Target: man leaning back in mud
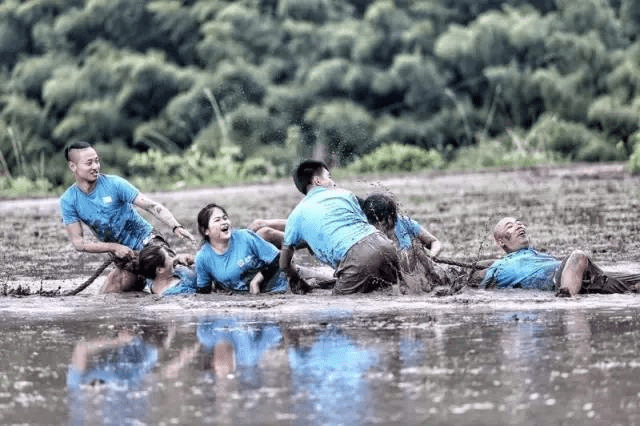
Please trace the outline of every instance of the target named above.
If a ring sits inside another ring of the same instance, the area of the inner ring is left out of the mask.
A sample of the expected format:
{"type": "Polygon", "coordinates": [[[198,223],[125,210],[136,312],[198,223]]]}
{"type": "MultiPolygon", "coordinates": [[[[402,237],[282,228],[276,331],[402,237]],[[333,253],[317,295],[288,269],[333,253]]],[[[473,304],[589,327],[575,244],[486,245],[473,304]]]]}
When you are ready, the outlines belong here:
{"type": "Polygon", "coordinates": [[[521,288],[547,290],[555,290],[557,296],[572,296],[582,293],[599,293],[604,294],[638,292],[640,285],[640,274],[633,274],[603,271],[584,251],[575,250],[563,260],[548,254],[539,252],[530,246],[530,241],[525,224],[512,217],[505,217],[495,225],[493,234],[497,245],[507,253],[504,257],[494,262],[487,268],[476,273],[483,279],[480,286],[487,288],[521,288]]]}

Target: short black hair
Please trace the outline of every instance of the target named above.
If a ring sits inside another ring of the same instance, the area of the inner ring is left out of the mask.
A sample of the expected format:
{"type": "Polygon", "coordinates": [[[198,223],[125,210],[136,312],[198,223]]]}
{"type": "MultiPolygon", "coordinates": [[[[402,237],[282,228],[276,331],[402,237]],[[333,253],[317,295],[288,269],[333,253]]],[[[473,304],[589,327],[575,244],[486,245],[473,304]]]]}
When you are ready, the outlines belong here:
{"type": "Polygon", "coordinates": [[[388,222],[395,226],[398,215],[398,208],[396,203],[392,197],[386,194],[379,193],[377,194],[373,194],[367,197],[361,205],[362,209],[366,216],[369,223],[374,224],[388,222]]]}
{"type": "Polygon", "coordinates": [[[315,160],[306,160],[299,164],[294,173],[293,176],[294,183],[297,189],[303,194],[307,195],[307,187],[311,184],[313,177],[319,173],[323,169],[329,170],[328,166],[324,162],[315,160]]]}
{"type": "Polygon", "coordinates": [[[80,150],[81,149],[93,148],[93,144],[92,146],[89,142],[83,141],[77,141],[75,142],[70,143],[65,147],[64,152],[65,158],[68,162],[69,160],[69,151],[76,149],[80,150]]]}
{"type": "Polygon", "coordinates": [[[228,216],[226,210],[221,206],[215,203],[210,203],[203,208],[202,208],[198,214],[197,219],[198,228],[199,232],[204,240],[209,242],[209,238],[206,234],[209,224],[213,210],[216,208],[220,209],[224,214],[228,216]]]}

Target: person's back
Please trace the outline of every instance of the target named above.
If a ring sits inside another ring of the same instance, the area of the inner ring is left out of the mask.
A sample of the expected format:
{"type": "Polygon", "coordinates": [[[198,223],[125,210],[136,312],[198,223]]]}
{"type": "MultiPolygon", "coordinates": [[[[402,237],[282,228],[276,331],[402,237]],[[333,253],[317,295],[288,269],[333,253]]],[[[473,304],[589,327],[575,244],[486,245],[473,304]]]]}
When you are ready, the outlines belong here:
{"type": "Polygon", "coordinates": [[[289,275],[293,282],[299,279],[292,265],[293,248],[304,240],[319,260],[336,268],[337,281],[334,290],[334,294],[344,294],[370,291],[396,283],[398,278],[397,255],[390,240],[368,222],[354,194],[346,190],[336,189],[327,167],[323,162],[307,161],[299,165],[294,176],[295,185],[305,196],[288,217],[280,261],[280,265],[289,275]]]}

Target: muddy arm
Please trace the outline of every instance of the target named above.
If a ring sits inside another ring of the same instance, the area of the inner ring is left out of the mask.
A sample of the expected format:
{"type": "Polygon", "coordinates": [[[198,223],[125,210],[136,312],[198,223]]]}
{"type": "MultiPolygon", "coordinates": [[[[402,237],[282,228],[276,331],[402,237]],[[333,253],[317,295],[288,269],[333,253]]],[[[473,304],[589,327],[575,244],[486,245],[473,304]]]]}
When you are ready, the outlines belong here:
{"type": "Polygon", "coordinates": [[[84,237],[83,230],[81,222],[76,222],[66,226],[65,228],[69,236],[71,242],[75,249],[82,252],[97,253],[110,253],[118,258],[123,259],[131,258],[134,254],[131,249],[123,245],[117,243],[86,240],[84,237]]]}

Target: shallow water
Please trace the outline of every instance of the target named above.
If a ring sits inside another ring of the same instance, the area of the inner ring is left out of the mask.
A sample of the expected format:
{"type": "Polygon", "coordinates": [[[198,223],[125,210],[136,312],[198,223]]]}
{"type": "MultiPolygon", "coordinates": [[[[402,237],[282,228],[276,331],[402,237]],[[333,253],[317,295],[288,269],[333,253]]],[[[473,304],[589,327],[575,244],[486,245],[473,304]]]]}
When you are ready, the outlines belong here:
{"type": "Polygon", "coordinates": [[[556,299],[543,292],[471,292],[441,299],[383,296],[338,298],[316,294],[314,307],[309,309],[309,296],[243,298],[195,296],[171,300],[143,297],[7,298],[0,300],[0,424],[404,424],[640,424],[640,361],[637,357],[640,333],[640,298],[634,295],[586,296],[575,299],[556,299]]]}

